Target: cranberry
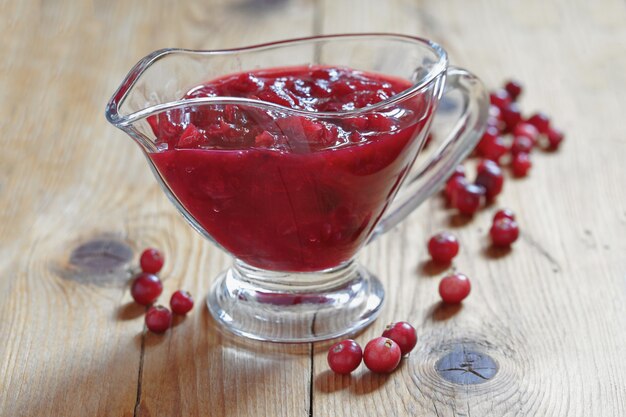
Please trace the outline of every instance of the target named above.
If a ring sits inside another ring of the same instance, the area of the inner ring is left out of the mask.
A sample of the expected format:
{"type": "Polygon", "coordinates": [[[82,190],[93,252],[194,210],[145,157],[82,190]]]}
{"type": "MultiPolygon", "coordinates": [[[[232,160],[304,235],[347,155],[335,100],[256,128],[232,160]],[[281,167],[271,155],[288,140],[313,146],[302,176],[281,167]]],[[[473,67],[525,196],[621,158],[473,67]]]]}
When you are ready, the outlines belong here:
{"type": "Polygon", "coordinates": [[[448,263],[459,253],[459,244],[457,238],[449,232],[445,231],[432,236],[428,243],[428,251],[432,258],[435,262],[448,263]]]}
{"type": "Polygon", "coordinates": [[[511,152],[514,156],[520,153],[529,153],[533,150],[534,145],[533,141],[529,138],[525,136],[515,136],[511,148],[511,152]]]}
{"type": "Polygon", "coordinates": [[[490,230],[490,234],[492,242],[495,246],[502,246],[504,247],[509,246],[516,241],[519,236],[519,228],[517,222],[513,220],[506,218],[502,218],[495,221],[494,222],[490,230]]]}
{"type": "Polygon", "coordinates": [[[170,305],[172,312],[176,314],[183,315],[187,314],[193,307],[194,301],[190,293],[182,290],[177,290],[179,291],[174,292],[170,300],[170,305]]]}
{"type": "Polygon", "coordinates": [[[523,177],[527,175],[532,165],[529,154],[525,153],[517,153],[513,158],[512,162],[512,166],[513,174],[517,177],[523,177]]]}
{"type": "Polygon", "coordinates": [[[458,304],[468,296],[471,289],[471,285],[468,277],[461,273],[457,273],[452,275],[447,276],[442,279],[439,285],[439,294],[444,302],[450,304],[458,304]]]}
{"type": "Polygon", "coordinates": [[[389,338],[383,337],[378,337],[368,342],[365,348],[363,358],[365,365],[372,371],[378,373],[389,373],[396,369],[401,359],[401,350],[397,343],[389,338]]]}
{"type": "Polygon", "coordinates": [[[564,136],[563,132],[555,128],[551,127],[552,128],[549,128],[547,133],[548,145],[548,149],[551,150],[557,150],[559,147],[564,138],[564,136]]]}
{"type": "Polygon", "coordinates": [[[170,311],[165,307],[160,305],[150,307],[145,317],[145,322],[149,330],[155,333],[162,333],[166,331],[171,325],[172,319],[172,315],[170,311]]]}
{"type": "Polygon", "coordinates": [[[502,209],[498,211],[494,214],[493,221],[494,222],[500,219],[507,218],[511,220],[515,220],[515,214],[512,210],[506,209],[502,209]]]}
{"type": "Polygon", "coordinates": [[[502,110],[503,110],[510,105],[512,101],[510,95],[506,90],[502,89],[494,90],[490,95],[490,103],[495,106],[502,110]]]}
{"type": "Polygon", "coordinates": [[[485,188],[487,198],[492,199],[502,192],[504,177],[501,168],[494,162],[490,160],[484,160],[478,165],[475,183],[485,188]]]}
{"type": "Polygon", "coordinates": [[[153,248],[148,248],[142,252],[140,259],[140,264],[142,271],[151,274],[155,274],[159,272],[162,268],[164,263],[164,257],[162,253],[158,250],[153,248]]]}
{"type": "Polygon", "coordinates": [[[466,178],[459,176],[453,176],[447,183],[445,189],[445,194],[448,200],[451,204],[456,199],[456,195],[459,190],[465,187],[467,183],[466,178]]]}
{"type": "Polygon", "coordinates": [[[529,123],[521,122],[517,124],[513,130],[513,136],[516,137],[521,136],[526,137],[532,140],[533,144],[536,143],[539,135],[539,133],[535,126],[529,123]]]}
{"type": "Polygon", "coordinates": [[[545,114],[540,112],[533,115],[527,119],[527,123],[532,125],[542,134],[546,135],[550,126],[550,122],[549,117],[545,114]]]}
{"type": "Polygon", "coordinates": [[[389,338],[398,344],[402,356],[407,354],[417,345],[417,333],[414,327],[410,324],[406,322],[396,322],[388,325],[382,335],[382,337],[389,338]]]}
{"type": "Polygon", "coordinates": [[[492,127],[489,127],[479,143],[477,148],[479,153],[485,158],[499,163],[500,158],[507,153],[509,149],[506,143],[502,137],[498,134],[494,136],[493,134],[492,127]]]}
{"type": "Polygon", "coordinates": [[[453,197],[453,206],[459,210],[462,214],[474,214],[480,207],[483,201],[485,194],[485,188],[479,185],[471,184],[465,184],[465,186],[457,190],[453,197]]]}
{"type": "Polygon", "coordinates": [[[363,354],[361,347],[356,341],[349,339],[337,343],[330,347],[327,357],[328,364],[332,371],[339,374],[348,374],[355,370],[360,364],[362,360],[363,354]]]}
{"type": "Polygon", "coordinates": [[[505,85],[505,89],[513,101],[516,101],[522,92],[523,89],[521,84],[517,81],[513,80],[509,80],[505,85]]]}
{"type": "Polygon", "coordinates": [[[517,103],[513,102],[506,107],[502,109],[502,117],[508,131],[513,131],[516,125],[522,121],[521,111],[517,103]]]}
{"type": "Polygon", "coordinates": [[[155,275],[143,272],[139,274],[135,277],[131,286],[131,295],[136,302],[142,305],[148,305],[154,302],[162,292],[163,287],[159,278],[155,275]]]}

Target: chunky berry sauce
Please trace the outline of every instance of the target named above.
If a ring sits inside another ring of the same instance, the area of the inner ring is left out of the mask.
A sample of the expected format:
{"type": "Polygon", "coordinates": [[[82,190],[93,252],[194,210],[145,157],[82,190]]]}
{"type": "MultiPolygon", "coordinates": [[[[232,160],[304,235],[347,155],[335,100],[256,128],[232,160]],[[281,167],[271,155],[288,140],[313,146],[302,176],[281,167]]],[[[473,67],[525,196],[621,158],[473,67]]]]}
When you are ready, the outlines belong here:
{"type": "Polygon", "coordinates": [[[409,81],[342,68],[298,67],[260,70],[252,73],[236,74],[205,83],[191,90],[185,98],[214,96],[251,98],[309,112],[305,114],[263,106],[217,104],[192,107],[187,111],[175,110],[161,113],[148,119],[156,138],[159,151],[149,155],[162,177],[182,204],[202,227],[223,247],[245,263],[265,269],[289,271],[312,271],[330,268],[350,259],[363,244],[393,196],[417,153],[420,144],[415,139],[426,125],[430,110],[421,96],[406,99],[387,108],[351,116],[315,117],[315,112],[333,112],[358,109],[380,102],[410,87],[409,81]]]}

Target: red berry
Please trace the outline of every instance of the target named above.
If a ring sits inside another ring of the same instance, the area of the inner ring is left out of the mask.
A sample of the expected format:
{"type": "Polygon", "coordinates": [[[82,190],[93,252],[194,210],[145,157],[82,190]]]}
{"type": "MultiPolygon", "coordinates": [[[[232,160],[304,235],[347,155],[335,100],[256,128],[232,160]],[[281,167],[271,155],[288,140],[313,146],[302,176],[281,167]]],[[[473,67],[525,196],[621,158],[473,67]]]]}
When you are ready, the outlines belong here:
{"type": "Polygon", "coordinates": [[[532,125],[542,134],[546,135],[550,126],[550,122],[549,117],[545,114],[540,112],[533,115],[527,119],[527,123],[532,125]]]}
{"type": "Polygon", "coordinates": [[[519,228],[517,222],[513,220],[506,218],[495,220],[490,230],[490,234],[492,242],[495,246],[501,246],[505,247],[510,245],[517,240],[519,233],[519,228]]]}
{"type": "Polygon", "coordinates": [[[149,330],[155,333],[162,333],[166,331],[171,325],[172,319],[172,315],[170,311],[165,307],[160,305],[150,307],[145,317],[145,322],[149,330]]]}
{"type": "Polygon", "coordinates": [[[193,307],[194,301],[190,293],[182,290],[178,290],[172,294],[170,301],[170,305],[172,312],[176,314],[183,315],[187,314],[193,307]]]}
{"type": "Polygon", "coordinates": [[[487,126],[496,128],[499,132],[505,128],[504,122],[502,120],[501,110],[496,106],[490,104],[489,111],[487,121],[487,126]]]}
{"type": "Polygon", "coordinates": [[[461,273],[457,273],[452,275],[447,276],[442,279],[439,285],[439,294],[444,302],[450,304],[458,304],[468,296],[471,289],[471,285],[468,277],[461,273]]]}
{"type": "Polygon", "coordinates": [[[397,343],[403,356],[409,353],[417,345],[417,334],[415,328],[410,324],[406,322],[397,322],[387,325],[385,331],[382,333],[382,337],[388,338],[397,343]]]}
{"type": "Polygon", "coordinates": [[[506,90],[502,89],[498,89],[490,93],[490,103],[495,106],[501,110],[503,110],[510,105],[512,101],[510,95],[506,90]]]}
{"type": "Polygon", "coordinates": [[[498,211],[494,214],[493,221],[494,222],[500,219],[507,218],[511,220],[515,220],[515,214],[512,210],[506,209],[502,209],[498,211]]]}
{"type": "Polygon", "coordinates": [[[432,258],[435,262],[448,263],[458,254],[459,248],[459,244],[457,238],[451,233],[445,231],[432,236],[428,243],[428,251],[432,258]]]}
{"type": "Polygon", "coordinates": [[[131,295],[136,302],[142,305],[148,305],[154,302],[162,292],[163,287],[159,278],[155,275],[147,273],[140,273],[135,277],[131,286],[131,295]]]}
{"type": "Polygon", "coordinates": [[[465,186],[456,191],[453,200],[453,206],[459,210],[462,214],[473,214],[478,210],[483,202],[485,194],[485,188],[479,185],[471,184],[466,184],[465,186]]]}
{"type": "Polygon", "coordinates": [[[158,273],[161,269],[164,263],[164,257],[162,253],[158,250],[153,248],[148,248],[143,251],[140,258],[140,264],[142,271],[147,273],[154,274],[158,273]]]}
{"type": "Polygon", "coordinates": [[[519,153],[514,156],[512,162],[512,166],[513,174],[517,177],[523,177],[527,175],[529,170],[532,166],[532,163],[530,159],[529,154],[525,153],[519,153]]]}
{"type": "Polygon", "coordinates": [[[365,348],[363,358],[365,365],[372,371],[378,373],[389,373],[396,369],[401,359],[401,350],[397,343],[390,339],[385,337],[378,337],[368,342],[365,348]]]}
{"type": "Polygon", "coordinates": [[[539,135],[539,131],[532,124],[524,122],[519,122],[513,130],[513,136],[516,137],[520,136],[530,138],[534,144],[536,143],[539,135]]]}
{"type": "Polygon", "coordinates": [[[520,153],[529,153],[533,150],[534,145],[533,141],[529,138],[525,136],[515,136],[511,148],[511,152],[514,156],[520,153]]]}
{"type": "Polygon", "coordinates": [[[475,183],[485,188],[487,199],[492,199],[502,192],[504,177],[501,168],[494,162],[490,160],[484,160],[478,165],[477,172],[475,183]]]}
{"type": "Polygon", "coordinates": [[[521,111],[517,103],[513,102],[506,107],[502,109],[502,117],[508,131],[513,131],[517,124],[521,122],[522,118],[521,111]]]}
{"type": "Polygon", "coordinates": [[[522,92],[523,89],[521,84],[518,82],[514,80],[509,80],[505,85],[505,89],[510,96],[513,101],[516,101],[519,96],[522,92]]]}
{"type": "Polygon", "coordinates": [[[467,183],[466,178],[459,176],[453,176],[447,183],[445,189],[445,194],[448,200],[452,203],[456,198],[456,195],[458,191],[464,187],[467,183]]]}
{"type": "Polygon", "coordinates": [[[557,150],[559,147],[564,138],[564,136],[563,132],[555,128],[551,127],[552,128],[549,128],[547,133],[548,145],[548,149],[551,150],[557,150]]]}
{"type": "Polygon", "coordinates": [[[488,127],[477,147],[478,152],[485,158],[499,163],[500,158],[507,153],[509,149],[506,143],[497,130],[492,127],[488,127]]]}
{"type": "Polygon", "coordinates": [[[348,374],[355,370],[360,364],[362,360],[363,354],[362,350],[359,344],[353,340],[349,339],[337,343],[330,347],[327,357],[328,364],[332,371],[339,374],[348,374]]]}

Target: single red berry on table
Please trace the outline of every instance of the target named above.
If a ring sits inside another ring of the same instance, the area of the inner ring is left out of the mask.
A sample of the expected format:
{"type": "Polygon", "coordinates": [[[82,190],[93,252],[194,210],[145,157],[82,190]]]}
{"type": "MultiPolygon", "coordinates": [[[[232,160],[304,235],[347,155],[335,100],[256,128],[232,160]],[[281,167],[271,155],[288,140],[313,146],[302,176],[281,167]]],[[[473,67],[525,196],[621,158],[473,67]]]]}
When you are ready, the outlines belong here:
{"type": "Polygon", "coordinates": [[[444,231],[432,236],[428,243],[428,250],[434,262],[448,263],[458,254],[459,248],[459,244],[457,239],[451,232],[444,231]]]}
{"type": "Polygon", "coordinates": [[[504,140],[496,129],[492,127],[488,127],[485,133],[477,146],[478,153],[486,159],[489,159],[496,162],[499,162],[500,158],[506,154],[509,150],[509,148],[504,140]]]}
{"type": "Polygon", "coordinates": [[[136,275],[131,286],[131,295],[136,302],[142,305],[148,305],[153,303],[159,297],[163,290],[163,286],[159,278],[155,275],[143,272],[136,275]]]}
{"type": "Polygon", "coordinates": [[[512,220],[508,218],[502,218],[495,221],[494,222],[490,230],[490,236],[493,244],[496,246],[506,247],[509,246],[517,240],[519,236],[519,227],[516,221],[512,220]]]}
{"type": "Polygon", "coordinates": [[[550,126],[550,121],[549,117],[545,114],[540,112],[533,115],[527,119],[527,123],[532,125],[542,134],[546,135],[550,126]]]}
{"type": "Polygon", "coordinates": [[[512,132],[514,137],[520,137],[518,136],[526,137],[532,140],[533,144],[537,143],[539,132],[536,127],[529,123],[523,122],[519,122],[515,127],[512,132]]]}
{"type": "Polygon", "coordinates": [[[388,338],[397,343],[403,356],[409,353],[417,345],[417,333],[415,328],[410,324],[406,322],[396,322],[388,325],[382,335],[382,337],[388,338]]]}
{"type": "Polygon", "coordinates": [[[147,328],[151,331],[155,333],[162,333],[166,331],[171,325],[172,319],[172,314],[167,308],[163,306],[158,305],[150,307],[145,317],[145,321],[147,328]]]}
{"type": "Polygon", "coordinates": [[[340,374],[348,374],[355,370],[360,364],[362,360],[363,354],[361,347],[356,341],[349,339],[337,343],[330,347],[327,355],[327,359],[329,366],[333,372],[340,374]]]}
{"type": "Polygon", "coordinates": [[[490,95],[490,103],[495,106],[502,110],[511,104],[512,100],[509,94],[506,90],[502,89],[498,89],[491,92],[490,95]]]}
{"type": "Polygon", "coordinates": [[[513,174],[517,177],[523,177],[527,175],[532,165],[529,154],[525,153],[519,153],[513,156],[512,165],[513,174]]]}
{"type": "Polygon", "coordinates": [[[456,191],[455,195],[453,197],[453,206],[458,209],[461,213],[470,215],[475,213],[483,203],[485,194],[485,188],[479,185],[471,184],[466,184],[465,186],[456,191]]]}
{"type": "Polygon", "coordinates": [[[548,145],[548,149],[551,150],[557,150],[562,142],[564,138],[564,136],[563,132],[555,128],[551,127],[552,128],[549,128],[547,133],[548,145]]]}
{"type": "Polygon", "coordinates": [[[533,141],[529,138],[525,136],[515,136],[511,148],[511,152],[514,156],[520,153],[529,153],[533,150],[534,145],[533,141]]]}
{"type": "Polygon", "coordinates": [[[194,302],[193,298],[189,292],[182,290],[178,290],[172,294],[170,301],[170,306],[173,313],[181,315],[185,315],[193,308],[194,302]]]}
{"type": "Polygon", "coordinates": [[[475,182],[478,185],[484,187],[487,199],[492,199],[502,192],[504,182],[504,178],[501,167],[491,160],[484,160],[477,166],[477,176],[475,182]]]}
{"type": "Polygon", "coordinates": [[[377,373],[389,373],[396,369],[401,359],[401,350],[397,343],[389,338],[383,337],[378,337],[368,342],[364,350],[363,359],[368,369],[377,373]]]}
{"type": "Polygon", "coordinates": [[[518,97],[519,97],[523,90],[522,84],[515,80],[509,80],[505,85],[505,89],[513,101],[516,101],[518,97]]]}
{"type": "Polygon", "coordinates": [[[464,177],[458,176],[453,176],[446,184],[445,190],[445,194],[448,200],[451,204],[455,200],[457,192],[461,189],[464,188],[468,181],[464,177]]]}
{"type": "Polygon", "coordinates": [[[511,220],[515,220],[515,214],[512,210],[506,209],[501,209],[496,212],[493,218],[493,222],[503,218],[507,218],[511,220]]]}
{"type": "Polygon", "coordinates": [[[143,272],[154,274],[158,273],[161,270],[164,263],[164,257],[162,253],[158,250],[153,248],[148,248],[142,252],[140,259],[140,265],[143,272]]]}
{"type": "Polygon", "coordinates": [[[513,102],[506,107],[502,109],[502,117],[508,131],[513,131],[517,124],[521,122],[522,118],[521,111],[517,103],[513,102]]]}
{"type": "Polygon", "coordinates": [[[457,304],[464,300],[469,294],[471,290],[471,285],[469,279],[465,274],[457,273],[444,277],[439,284],[439,293],[443,301],[448,304],[457,304]]]}

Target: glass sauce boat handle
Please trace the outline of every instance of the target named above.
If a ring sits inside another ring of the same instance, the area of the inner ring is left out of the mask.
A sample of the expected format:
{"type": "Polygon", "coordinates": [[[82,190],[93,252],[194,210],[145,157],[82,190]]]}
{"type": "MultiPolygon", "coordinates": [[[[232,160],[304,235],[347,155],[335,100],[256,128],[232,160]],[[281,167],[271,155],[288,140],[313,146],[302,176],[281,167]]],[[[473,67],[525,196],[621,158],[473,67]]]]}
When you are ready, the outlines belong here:
{"type": "MultiPolygon", "coordinates": [[[[416,170],[412,169],[387,213],[381,220],[370,237],[370,242],[394,227],[443,185],[455,168],[474,148],[485,128],[488,115],[489,102],[487,93],[482,83],[477,77],[465,70],[450,66],[447,71],[447,77],[445,85],[444,96],[454,92],[459,92],[462,96],[461,113],[453,129],[444,142],[424,164],[416,170]]],[[[439,118],[444,106],[440,106],[434,117],[439,118]]]]}

